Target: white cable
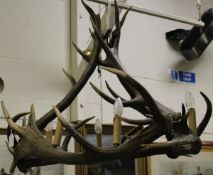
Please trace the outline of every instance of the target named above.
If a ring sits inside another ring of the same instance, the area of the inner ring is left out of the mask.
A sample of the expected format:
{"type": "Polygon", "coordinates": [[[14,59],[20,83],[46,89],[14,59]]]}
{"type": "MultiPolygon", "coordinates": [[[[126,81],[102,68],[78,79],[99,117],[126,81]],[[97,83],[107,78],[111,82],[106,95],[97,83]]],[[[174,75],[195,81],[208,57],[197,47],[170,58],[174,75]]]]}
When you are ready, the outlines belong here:
{"type": "Polygon", "coordinates": [[[107,15],[106,26],[107,30],[109,30],[111,25],[111,7],[112,1],[110,0],[108,0],[107,11],[107,15]]]}
{"type": "Polygon", "coordinates": [[[202,4],[200,0],[197,0],[197,7],[199,15],[199,18],[198,18],[200,22],[201,18],[201,12],[202,14],[201,10],[202,4]]]}
{"type": "MultiPolygon", "coordinates": [[[[104,99],[100,98],[100,118],[102,125],[103,123],[103,100],[104,99]]],[[[103,91],[103,85],[102,72],[100,72],[100,90],[103,91]]]]}

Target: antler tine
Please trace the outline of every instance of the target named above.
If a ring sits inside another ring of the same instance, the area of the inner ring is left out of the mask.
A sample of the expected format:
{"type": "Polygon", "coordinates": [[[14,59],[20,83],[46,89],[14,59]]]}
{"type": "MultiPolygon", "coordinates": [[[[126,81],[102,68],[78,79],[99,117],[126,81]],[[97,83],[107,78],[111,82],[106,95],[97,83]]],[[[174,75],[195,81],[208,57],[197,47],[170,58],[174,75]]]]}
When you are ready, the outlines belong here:
{"type": "MultiPolygon", "coordinates": [[[[92,87],[96,92],[98,94],[104,99],[108,102],[112,104],[114,104],[115,100],[115,99],[109,96],[105,93],[103,92],[92,83],[90,81],[90,84],[92,87]]],[[[124,100],[122,102],[124,106],[124,107],[128,107],[131,105],[129,104],[135,103],[134,100],[129,100],[131,101],[125,100],[122,98],[120,99],[124,100]]]]}
{"type": "Polygon", "coordinates": [[[81,122],[77,124],[73,127],[76,129],[79,129],[80,128],[84,125],[91,120],[95,118],[95,116],[91,116],[93,117],[90,117],[82,121],[79,121],[81,122]]]}
{"type": "Polygon", "coordinates": [[[211,102],[207,96],[202,92],[199,93],[203,96],[203,97],[207,105],[207,108],[206,113],[203,119],[199,125],[197,129],[197,135],[200,136],[203,132],[207,125],[212,115],[212,106],[211,102]]]}
{"type": "Polygon", "coordinates": [[[114,0],[115,8],[115,25],[117,30],[120,30],[120,22],[119,11],[117,3],[117,0],[114,0]]]}
{"type": "Polygon", "coordinates": [[[93,10],[83,1],[85,0],[81,0],[82,3],[85,8],[88,12],[92,21],[95,22],[95,23],[97,26],[99,30],[101,27],[101,23],[100,16],[95,14],[93,10]]]}
{"type": "Polygon", "coordinates": [[[152,119],[140,120],[136,120],[130,119],[123,117],[119,116],[120,119],[122,119],[120,120],[129,124],[136,125],[148,125],[152,123],[154,121],[152,119]]]}
{"type": "Polygon", "coordinates": [[[187,122],[189,115],[189,111],[183,116],[182,117],[180,121],[182,124],[186,124],[187,126],[187,122]]]}
{"type": "Polygon", "coordinates": [[[28,125],[31,126],[31,125],[35,125],[35,114],[34,105],[32,104],[31,106],[29,120],[28,121],[28,125]]]}
{"type": "Polygon", "coordinates": [[[60,112],[57,108],[57,107],[54,106],[53,108],[57,116],[57,117],[66,129],[67,131],[71,133],[76,140],[77,141],[87,150],[94,152],[98,151],[97,150],[97,148],[86,141],[83,136],[80,135],[73,127],[74,126],[69,125],[66,121],[62,116],[60,112]]]}
{"type": "Polygon", "coordinates": [[[117,6],[117,1],[115,0],[115,29],[112,33],[112,37],[110,41],[109,42],[109,46],[112,47],[114,46],[117,50],[119,46],[121,32],[121,28],[122,28],[128,14],[131,8],[132,7],[128,8],[128,9],[123,16],[120,22],[119,12],[118,5],[117,6]]]}
{"type": "Polygon", "coordinates": [[[72,43],[75,48],[77,51],[87,63],[90,61],[90,57],[85,54],[75,43],[72,43]]]}
{"type": "Polygon", "coordinates": [[[85,0],[81,0],[82,3],[85,8],[93,19],[95,19],[96,15],[92,9],[83,1],[85,0]]]}
{"type": "MultiPolygon", "coordinates": [[[[96,15],[92,9],[82,0],[82,2],[84,6],[88,12],[90,16],[90,20],[92,24],[94,30],[100,31],[101,33],[101,23],[100,14],[98,14],[96,15]]],[[[91,36],[93,37],[94,41],[95,43],[96,41],[96,35],[94,35],[94,34],[90,29],[91,36]]]]}
{"type": "Polygon", "coordinates": [[[182,116],[181,114],[182,117],[186,115],[186,109],[183,103],[182,104],[182,116]]]}
{"type": "Polygon", "coordinates": [[[132,8],[133,7],[131,7],[127,9],[122,18],[120,22],[120,28],[122,28],[126,19],[126,18],[128,14],[132,8]]]}
{"type": "Polygon", "coordinates": [[[105,51],[106,55],[110,57],[111,58],[115,57],[114,56],[111,51],[110,49],[104,40],[95,23],[93,20],[91,20],[93,28],[94,28],[94,32],[103,50],[105,51]]]}
{"type": "Polygon", "coordinates": [[[114,98],[118,98],[118,97],[123,101],[128,101],[122,97],[115,92],[110,86],[106,80],[105,82],[106,86],[108,90],[114,98]]]}
{"type": "MultiPolygon", "coordinates": [[[[120,28],[116,28],[112,33],[112,37],[109,42],[109,44],[108,42],[109,47],[113,47],[116,42],[115,42],[117,38],[119,42],[119,37],[121,36],[118,36],[118,33],[121,33],[121,29],[123,26],[127,16],[129,12],[132,7],[131,7],[127,10],[126,11],[123,16],[120,22],[120,28]]],[[[116,47],[118,47],[117,45],[116,47]]]]}
{"type": "Polygon", "coordinates": [[[114,0],[115,8],[115,25],[116,27],[115,31],[116,39],[113,41],[115,41],[114,46],[117,50],[118,49],[120,40],[121,30],[120,23],[119,10],[117,5],[117,1],[115,0],[114,0]]]}
{"type": "MultiPolygon", "coordinates": [[[[72,136],[71,132],[70,134],[69,132],[68,134],[65,138],[62,145],[61,149],[65,151],[67,151],[68,145],[70,140],[72,136]]],[[[95,116],[88,118],[75,125],[74,124],[74,129],[76,129],[76,130],[80,128],[84,125],[89,121],[93,119],[94,117],[95,116]]]]}
{"type": "Polygon", "coordinates": [[[38,136],[43,137],[43,135],[38,128],[36,124],[36,120],[35,113],[34,105],[32,104],[31,106],[29,119],[28,122],[28,126],[32,128],[38,135],[38,136]]]}
{"type": "MultiPolygon", "coordinates": [[[[22,112],[24,113],[20,113],[16,115],[11,119],[15,122],[21,118],[22,117],[29,114],[29,112],[22,112]]],[[[9,141],[9,137],[11,133],[11,129],[9,125],[8,124],[7,131],[7,138],[9,141]]],[[[14,137],[15,141],[15,146],[17,142],[15,138],[14,137]]]]}
{"type": "Polygon", "coordinates": [[[21,136],[23,136],[23,131],[21,127],[20,127],[15,123],[14,122],[11,118],[9,113],[7,109],[6,108],[6,107],[3,101],[1,101],[1,103],[2,109],[8,124],[10,127],[11,128],[21,136]]]}
{"type": "Polygon", "coordinates": [[[74,77],[70,74],[63,68],[62,71],[63,69],[64,74],[68,77],[72,84],[72,86],[75,86],[77,82],[76,81],[74,77]]]}
{"type": "MultiPolygon", "coordinates": [[[[153,118],[151,114],[150,113],[149,109],[147,109],[146,104],[137,97],[133,98],[135,99],[129,100],[122,100],[123,106],[126,107],[130,107],[136,110],[141,113],[146,117],[149,118],[153,118]]],[[[103,92],[99,89],[92,83],[90,83],[92,87],[96,92],[96,93],[100,95],[103,99],[112,104],[114,104],[115,100],[116,99],[114,99],[106,94],[106,93],[103,92]]]]}
{"type": "Polygon", "coordinates": [[[67,151],[68,149],[68,145],[72,136],[71,133],[68,133],[64,139],[63,143],[61,147],[62,150],[67,151]]]}
{"type": "Polygon", "coordinates": [[[113,104],[115,101],[116,100],[112,98],[103,92],[94,85],[94,84],[90,82],[90,84],[92,87],[96,92],[98,94],[104,99],[110,103],[113,104]]]}
{"type": "Polygon", "coordinates": [[[15,122],[21,118],[22,117],[29,114],[31,112],[24,112],[20,113],[16,115],[11,119],[15,122]]]}

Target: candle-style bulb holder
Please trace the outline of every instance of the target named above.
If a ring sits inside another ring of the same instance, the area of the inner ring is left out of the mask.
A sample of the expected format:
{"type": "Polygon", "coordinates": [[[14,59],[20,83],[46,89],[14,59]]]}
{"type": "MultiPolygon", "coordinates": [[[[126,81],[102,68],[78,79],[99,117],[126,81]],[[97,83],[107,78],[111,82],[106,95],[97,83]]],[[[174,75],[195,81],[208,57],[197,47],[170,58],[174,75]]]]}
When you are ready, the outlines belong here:
{"type": "Polygon", "coordinates": [[[98,120],[97,118],[94,126],[94,128],[96,135],[96,140],[97,146],[101,147],[102,145],[102,124],[100,119],[98,117],[98,120]]]}
{"type": "Polygon", "coordinates": [[[56,147],[58,147],[60,144],[62,138],[63,132],[63,126],[60,120],[58,119],[57,118],[56,130],[55,131],[54,138],[52,144],[56,147]]]}
{"type": "Polygon", "coordinates": [[[114,146],[118,146],[121,142],[121,121],[120,117],[122,116],[123,112],[123,106],[122,102],[120,98],[117,98],[114,104],[113,109],[114,116],[113,125],[114,123],[113,128],[113,144],[114,146]]]}
{"type": "Polygon", "coordinates": [[[196,134],[197,132],[196,117],[196,112],[194,106],[195,108],[195,100],[193,95],[192,92],[188,91],[187,91],[185,95],[185,104],[188,110],[188,121],[189,127],[193,132],[194,133],[196,134]]]}

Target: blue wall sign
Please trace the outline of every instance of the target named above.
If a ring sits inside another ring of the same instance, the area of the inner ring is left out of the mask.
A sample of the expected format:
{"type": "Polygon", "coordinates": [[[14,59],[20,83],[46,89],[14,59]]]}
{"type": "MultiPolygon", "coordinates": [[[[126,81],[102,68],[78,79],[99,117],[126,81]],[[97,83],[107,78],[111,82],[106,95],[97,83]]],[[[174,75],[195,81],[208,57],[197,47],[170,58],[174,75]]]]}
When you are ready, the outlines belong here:
{"type": "Polygon", "coordinates": [[[196,83],[196,74],[192,72],[190,72],[178,71],[174,69],[170,69],[169,72],[172,80],[175,81],[181,82],[192,83],[196,83]]]}

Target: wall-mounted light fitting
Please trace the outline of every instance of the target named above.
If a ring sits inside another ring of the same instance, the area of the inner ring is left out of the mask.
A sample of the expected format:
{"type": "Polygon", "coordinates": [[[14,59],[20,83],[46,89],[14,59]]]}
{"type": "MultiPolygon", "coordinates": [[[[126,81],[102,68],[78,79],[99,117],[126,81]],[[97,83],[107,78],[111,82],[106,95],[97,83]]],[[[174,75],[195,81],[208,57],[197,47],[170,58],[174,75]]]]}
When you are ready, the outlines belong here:
{"type": "Polygon", "coordinates": [[[201,21],[203,21],[205,25],[206,26],[202,27],[194,26],[191,30],[177,29],[166,33],[166,39],[179,43],[179,47],[180,51],[185,58],[190,61],[190,60],[194,60],[199,58],[211,42],[213,38],[213,10],[212,8],[206,11],[205,11],[201,17],[201,21]]]}

